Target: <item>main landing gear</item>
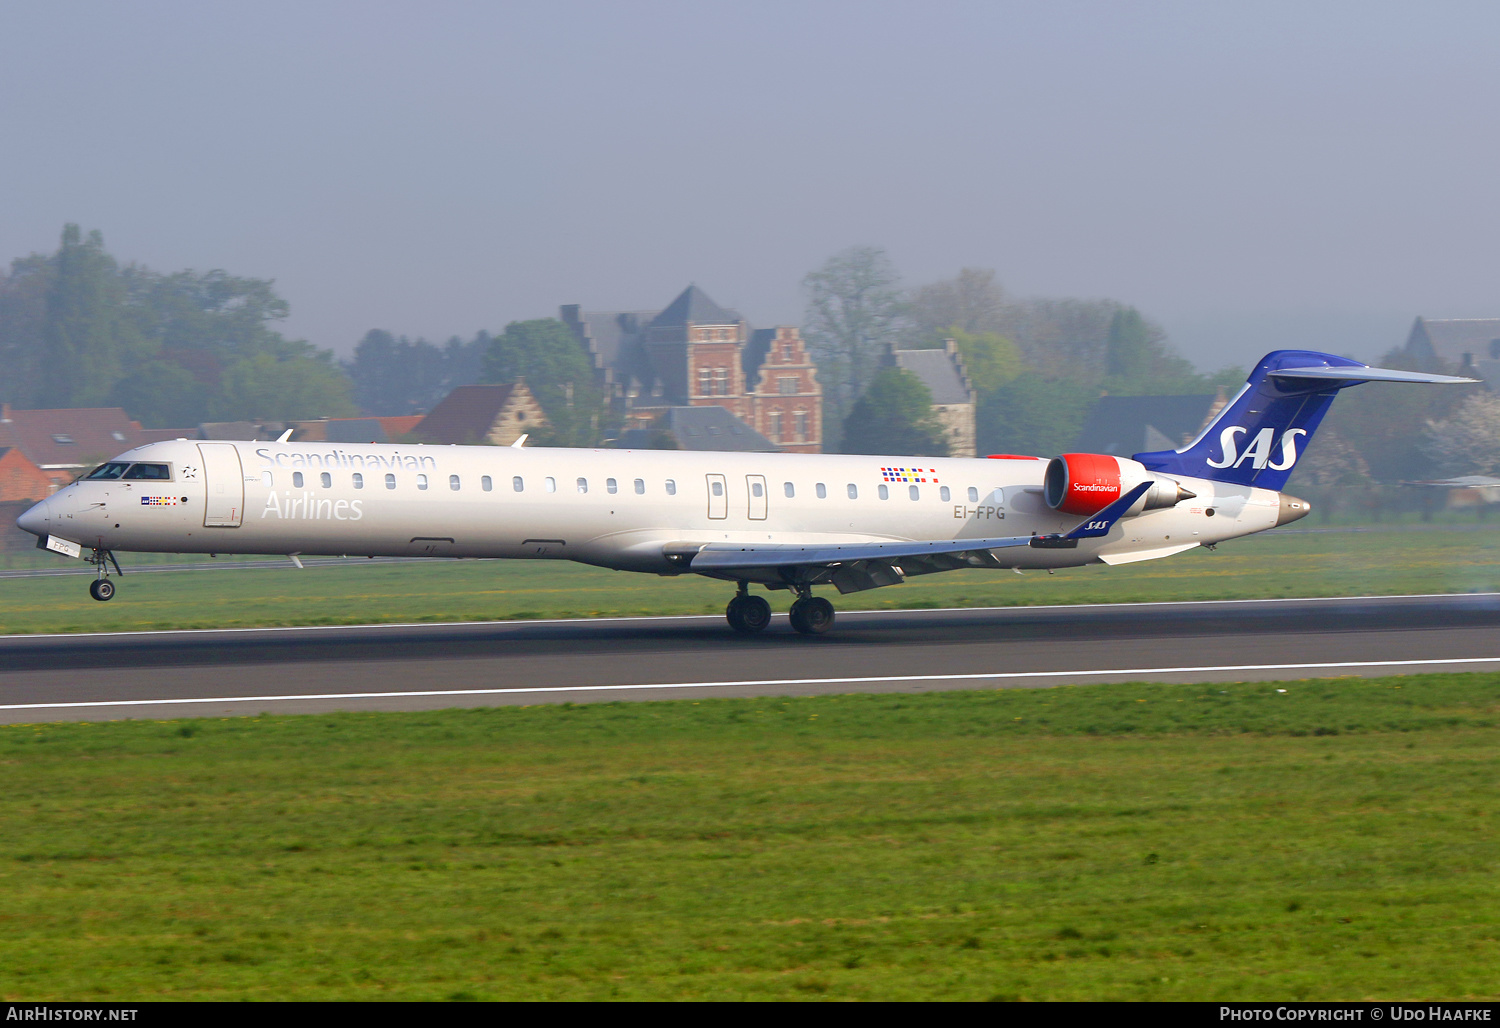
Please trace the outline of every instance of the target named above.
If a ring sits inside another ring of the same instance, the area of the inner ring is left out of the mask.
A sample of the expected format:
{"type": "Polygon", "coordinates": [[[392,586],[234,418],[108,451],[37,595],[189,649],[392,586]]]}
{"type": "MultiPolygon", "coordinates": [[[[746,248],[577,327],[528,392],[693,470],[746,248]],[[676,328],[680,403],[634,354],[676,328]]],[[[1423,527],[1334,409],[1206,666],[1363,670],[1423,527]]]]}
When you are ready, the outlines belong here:
{"type": "MultiPolygon", "coordinates": [[[[801,586],[797,589],[799,598],[793,603],[789,613],[792,627],[799,633],[813,635],[826,633],[832,626],[835,618],[835,609],[827,599],[812,596],[810,587],[801,586]]],[[[771,610],[769,603],[762,597],[749,595],[747,582],[739,582],[737,595],[730,601],[726,609],[726,618],[733,629],[742,634],[754,634],[762,631],[770,624],[771,610]]]]}
{"type": "Polygon", "coordinates": [[[113,564],[117,574],[123,576],[123,572],[111,551],[94,548],[87,560],[98,568],[98,577],[89,586],[89,592],[92,598],[101,602],[111,600],[117,588],[109,578],[109,565],[113,564]]]}

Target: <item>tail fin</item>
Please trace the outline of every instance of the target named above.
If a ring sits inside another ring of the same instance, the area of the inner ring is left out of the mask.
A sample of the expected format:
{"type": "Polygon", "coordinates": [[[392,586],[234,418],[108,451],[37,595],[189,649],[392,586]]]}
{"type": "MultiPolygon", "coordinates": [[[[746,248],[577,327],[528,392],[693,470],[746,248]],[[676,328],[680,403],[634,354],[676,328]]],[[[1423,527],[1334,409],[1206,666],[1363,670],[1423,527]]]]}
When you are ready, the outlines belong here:
{"type": "Polygon", "coordinates": [[[1465,384],[1475,380],[1431,374],[1372,368],[1349,359],[1314,351],[1282,350],[1269,353],[1250,374],[1244,387],[1201,434],[1183,449],[1137,453],[1133,458],[1151,470],[1280,491],[1340,389],[1370,381],[1465,384]]]}

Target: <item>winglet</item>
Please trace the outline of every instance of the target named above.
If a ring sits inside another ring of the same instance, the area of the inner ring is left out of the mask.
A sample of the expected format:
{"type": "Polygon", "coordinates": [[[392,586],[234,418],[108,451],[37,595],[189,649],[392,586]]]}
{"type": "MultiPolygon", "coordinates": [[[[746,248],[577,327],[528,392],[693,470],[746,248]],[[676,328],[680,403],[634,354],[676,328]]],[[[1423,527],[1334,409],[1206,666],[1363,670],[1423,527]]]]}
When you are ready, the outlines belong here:
{"type": "Polygon", "coordinates": [[[523,448],[529,434],[521,434],[511,445],[512,448],[523,448]]]}
{"type": "Polygon", "coordinates": [[[1107,535],[1117,521],[1150,489],[1154,482],[1148,481],[1138,485],[1076,527],[1063,537],[1072,539],[1095,538],[1107,535]]]}
{"type": "Polygon", "coordinates": [[[294,430],[289,428],[284,431],[277,439],[276,442],[280,443],[284,443],[288,442],[294,430]]]}

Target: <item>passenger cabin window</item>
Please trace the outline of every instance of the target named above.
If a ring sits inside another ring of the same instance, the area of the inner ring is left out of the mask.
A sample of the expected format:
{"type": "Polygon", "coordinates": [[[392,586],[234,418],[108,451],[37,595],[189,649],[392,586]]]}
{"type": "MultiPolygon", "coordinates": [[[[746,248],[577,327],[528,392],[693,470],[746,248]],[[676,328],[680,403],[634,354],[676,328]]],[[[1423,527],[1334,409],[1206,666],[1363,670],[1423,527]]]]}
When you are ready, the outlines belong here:
{"type": "Polygon", "coordinates": [[[262,484],[268,488],[274,487],[273,473],[270,471],[262,471],[262,484]]]}
{"type": "Polygon", "coordinates": [[[488,492],[493,490],[493,485],[492,478],[489,476],[481,476],[481,485],[482,491],[488,492]]]}
{"type": "Polygon", "coordinates": [[[942,486],[940,489],[940,499],[944,502],[949,502],[951,499],[951,493],[950,488],[946,486],[942,486]]]}
{"type": "Polygon", "coordinates": [[[793,483],[787,481],[784,485],[784,493],[786,497],[791,498],[795,496],[795,489],[793,483]]]}
{"type": "Polygon", "coordinates": [[[449,482],[450,490],[455,491],[460,491],[460,477],[455,474],[449,476],[449,482]]]}
{"type": "Polygon", "coordinates": [[[323,488],[331,488],[332,482],[332,477],[330,472],[322,472],[320,475],[320,483],[323,488]]]}
{"type": "Polygon", "coordinates": [[[857,499],[858,495],[857,486],[850,482],[847,486],[847,494],[849,499],[857,499]]]}
{"type": "Polygon", "coordinates": [[[633,484],[635,493],[639,495],[643,495],[645,491],[645,484],[643,479],[636,478],[633,484]]]}
{"type": "Polygon", "coordinates": [[[606,489],[608,494],[616,494],[618,491],[618,485],[616,479],[612,478],[608,478],[606,481],[606,489]]]}
{"type": "Polygon", "coordinates": [[[524,491],[524,479],[520,476],[514,476],[512,481],[513,487],[513,491],[519,493],[524,491]]]}
{"type": "Polygon", "coordinates": [[[576,481],[577,492],[581,494],[586,494],[588,491],[588,484],[586,478],[579,477],[576,481]]]}
{"type": "Polygon", "coordinates": [[[554,477],[546,477],[544,480],[544,487],[545,491],[551,493],[556,491],[556,482],[554,477]]]}
{"type": "Polygon", "coordinates": [[[887,485],[882,484],[878,486],[878,495],[880,499],[885,500],[889,498],[889,491],[887,485]]]}
{"type": "Polygon", "coordinates": [[[163,481],[170,480],[171,476],[169,466],[164,464],[135,463],[121,477],[126,480],[146,480],[163,481]]]}
{"type": "Polygon", "coordinates": [[[970,502],[977,502],[979,498],[978,488],[974,487],[969,487],[967,491],[967,497],[970,502]]]}
{"type": "Polygon", "coordinates": [[[718,481],[714,481],[711,486],[712,492],[714,496],[722,496],[724,493],[723,483],[718,481]]]}
{"type": "Polygon", "coordinates": [[[751,485],[751,491],[753,496],[757,498],[761,497],[764,491],[761,482],[753,482],[751,485]]]}
{"type": "Polygon", "coordinates": [[[362,473],[357,472],[352,474],[352,484],[355,489],[363,489],[364,485],[363,477],[362,473]]]}
{"type": "Polygon", "coordinates": [[[668,495],[675,495],[676,491],[676,485],[674,480],[668,479],[665,484],[665,488],[668,495]]]}
{"type": "Polygon", "coordinates": [[[920,496],[918,486],[912,484],[909,488],[909,498],[914,501],[919,500],[920,496]]]}
{"type": "Polygon", "coordinates": [[[417,474],[417,486],[419,490],[426,490],[428,487],[428,480],[426,474],[417,474]]]}
{"type": "Polygon", "coordinates": [[[396,487],[396,475],[388,473],[384,476],[385,486],[388,490],[394,490],[396,487]]]}
{"type": "Polygon", "coordinates": [[[294,472],[292,478],[294,488],[302,488],[304,484],[304,477],[302,472],[294,472]]]}
{"type": "Polygon", "coordinates": [[[821,499],[826,498],[827,492],[825,484],[820,482],[816,484],[815,490],[817,498],[821,499]]]}
{"type": "Polygon", "coordinates": [[[86,477],[91,480],[119,479],[131,465],[124,462],[108,462],[98,467],[86,477]]]}

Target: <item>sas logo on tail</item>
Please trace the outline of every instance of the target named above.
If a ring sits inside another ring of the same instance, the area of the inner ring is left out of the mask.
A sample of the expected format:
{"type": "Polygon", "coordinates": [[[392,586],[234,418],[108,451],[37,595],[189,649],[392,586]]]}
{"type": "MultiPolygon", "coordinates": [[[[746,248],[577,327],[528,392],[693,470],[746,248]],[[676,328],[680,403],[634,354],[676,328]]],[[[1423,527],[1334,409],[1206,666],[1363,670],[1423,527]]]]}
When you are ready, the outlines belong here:
{"type": "Polygon", "coordinates": [[[1209,460],[1205,462],[1211,467],[1223,469],[1239,467],[1248,460],[1252,462],[1252,467],[1257,470],[1268,468],[1283,471],[1291,469],[1298,457],[1296,442],[1297,436],[1307,436],[1307,431],[1303,429],[1290,429],[1282,433],[1279,448],[1279,460],[1271,462],[1275,429],[1269,427],[1261,429],[1242,453],[1238,449],[1239,437],[1245,435],[1248,430],[1241,426],[1229,426],[1222,430],[1219,438],[1223,455],[1220,460],[1209,460]]]}

